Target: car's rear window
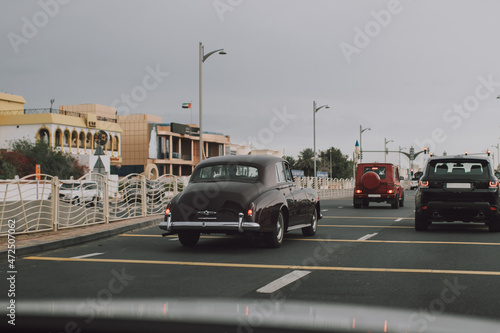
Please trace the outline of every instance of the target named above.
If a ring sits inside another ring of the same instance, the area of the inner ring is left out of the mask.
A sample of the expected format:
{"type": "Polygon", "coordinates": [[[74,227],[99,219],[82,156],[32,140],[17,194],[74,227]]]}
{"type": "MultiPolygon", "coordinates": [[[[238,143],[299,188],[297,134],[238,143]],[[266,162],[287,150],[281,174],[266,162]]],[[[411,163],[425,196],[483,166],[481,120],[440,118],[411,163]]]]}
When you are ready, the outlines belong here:
{"type": "Polygon", "coordinates": [[[374,166],[366,166],[368,167],[364,167],[364,172],[362,173],[371,172],[369,171],[377,173],[379,175],[380,179],[385,179],[386,177],[386,167],[374,166]]]}
{"type": "Polygon", "coordinates": [[[459,161],[433,161],[429,162],[428,169],[429,167],[428,174],[429,179],[447,178],[470,179],[470,178],[487,179],[490,177],[489,172],[489,165],[487,161],[459,161]]]}
{"type": "Polygon", "coordinates": [[[197,169],[193,175],[191,181],[197,182],[204,181],[257,181],[259,174],[257,168],[253,166],[236,164],[220,164],[216,165],[210,165],[197,169]]]}

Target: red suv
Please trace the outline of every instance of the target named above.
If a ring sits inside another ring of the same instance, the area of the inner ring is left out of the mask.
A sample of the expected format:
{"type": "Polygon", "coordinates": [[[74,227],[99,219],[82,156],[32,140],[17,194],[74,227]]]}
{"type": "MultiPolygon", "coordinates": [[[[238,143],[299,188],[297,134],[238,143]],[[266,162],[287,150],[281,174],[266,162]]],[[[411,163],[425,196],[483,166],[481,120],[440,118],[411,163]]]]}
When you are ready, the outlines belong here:
{"type": "Polygon", "coordinates": [[[362,163],[357,166],[356,178],[353,201],[354,208],[368,207],[370,202],[386,202],[390,204],[392,208],[396,209],[404,206],[404,189],[400,181],[399,171],[397,167],[392,164],[386,163],[362,163]]]}

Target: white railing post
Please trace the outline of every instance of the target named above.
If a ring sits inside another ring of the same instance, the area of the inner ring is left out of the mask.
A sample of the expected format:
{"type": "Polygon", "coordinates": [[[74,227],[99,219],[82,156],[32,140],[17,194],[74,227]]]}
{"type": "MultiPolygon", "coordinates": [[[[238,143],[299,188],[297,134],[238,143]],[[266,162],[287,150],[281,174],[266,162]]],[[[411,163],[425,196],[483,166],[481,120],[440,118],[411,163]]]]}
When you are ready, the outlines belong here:
{"type": "MultiPolygon", "coordinates": [[[[105,223],[108,224],[110,219],[109,204],[109,180],[107,176],[103,176],[103,196],[102,200],[104,219],[105,219],[105,223]]],[[[97,202],[100,199],[96,198],[97,202]]]]}
{"type": "Polygon", "coordinates": [[[59,219],[59,179],[57,176],[52,179],[51,186],[51,191],[52,195],[51,197],[52,201],[51,205],[52,209],[52,217],[51,221],[52,225],[52,230],[54,231],[58,231],[59,219]]]}
{"type": "Polygon", "coordinates": [[[142,212],[142,216],[147,216],[147,204],[146,200],[147,196],[146,194],[147,188],[146,183],[146,179],[144,175],[141,175],[141,202],[142,212]]]}

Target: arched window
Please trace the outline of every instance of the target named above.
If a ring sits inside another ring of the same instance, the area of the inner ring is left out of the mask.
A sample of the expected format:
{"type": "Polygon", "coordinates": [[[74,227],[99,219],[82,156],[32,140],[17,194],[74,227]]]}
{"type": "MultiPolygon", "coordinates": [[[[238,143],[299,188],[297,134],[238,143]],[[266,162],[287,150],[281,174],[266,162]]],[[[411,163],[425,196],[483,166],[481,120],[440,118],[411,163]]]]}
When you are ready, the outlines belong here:
{"type": "Polygon", "coordinates": [[[46,143],[50,145],[50,134],[48,130],[44,128],[43,128],[41,129],[40,129],[37,136],[38,136],[38,140],[39,140],[46,143]]]}
{"type": "Polygon", "coordinates": [[[85,144],[86,138],[85,134],[82,130],[82,132],[80,132],[79,139],[79,148],[85,148],[85,144]]]}
{"type": "Polygon", "coordinates": [[[119,137],[116,135],[113,140],[113,151],[114,151],[118,152],[119,150],[119,137]]]}
{"type": "Polygon", "coordinates": [[[55,133],[55,146],[58,147],[62,147],[62,131],[59,129],[57,129],[55,133]]]}
{"type": "Polygon", "coordinates": [[[113,138],[112,136],[108,134],[108,141],[106,146],[106,150],[108,151],[112,151],[113,143],[113,138]]]}
{"type": "Polygon", "coordinates": [[[69,130],[65,130],[64,133],[63,142],[63,146],[65,147],[69,147],[70,137],[71,134],[70,134],[69,130]]]}
{"type": "Polygon", "coordinates": [[[72,133],[71,138],[71,147],[76,147],[74,148],[78,147],[78,134],[75,129],[72,133]]]}
{"type": "Polygon", "coordinates": [[[93,148],[93,137],[92,133],[88,132],[90,133],[87,133],[86,138],[86,148],[92,150],[93,148]]]}

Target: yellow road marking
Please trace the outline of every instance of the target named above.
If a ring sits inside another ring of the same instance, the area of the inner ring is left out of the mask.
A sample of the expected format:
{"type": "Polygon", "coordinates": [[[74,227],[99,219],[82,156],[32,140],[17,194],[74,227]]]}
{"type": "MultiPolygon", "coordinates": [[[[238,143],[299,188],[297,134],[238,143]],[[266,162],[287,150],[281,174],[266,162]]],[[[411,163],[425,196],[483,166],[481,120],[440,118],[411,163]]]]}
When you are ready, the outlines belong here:
{"type": "MultiPolygon", "coordinates": [[[[322,242],[348,242],[371,243],[384,243],[407,244],[435,244],[458,245],[481,245],[496,246],[500,246],[500,243],[488,242],[459,242],[437,241],[404,241],[382,240],[375,240],[371,239],[367,240],[337,239],[330,239],[308,238],[287,238],[286,241],[299,241],[322,242]]],[[[151,237],[156,238],[163,237],[160,235],[153,235],[131,234],[122,234],[119,236],[134,237],[151,237]]],[[[201,236],[201,238],[226,238],[228,237],[222,236],[201,236]]],[[[167,237],[177,237],[176,235],[166,236],[167,237]]]]}
{"type": "Polygon", "coordinates": [[[314,266],[279,265],[265,264],[220,263],[216,262],[193,262],[171,261],[140,260],[118,259],[76,258],[44,257],[29,256],[23,259],[30,260],[55,261],[72,262],[87,262],[110,263],[139,264],[173,265],[188,266],[218,267],[239,268],[252,268],[275,269],[300,270],[333,271],[346,271],[369,272],[407,273],[443,274],[478,275],[500,276],[500,272],[494,271],[480,271],[458,270],[445,270],[423,269],[389,268],[344,267],[314,266]]]}
{"type": "MultiPolygon", "coordinates": [[[[361,217],[343,216],[324,216],[321,218],[326,219],[324,218],[331,219],[391,219],[389,220],[399,219],[399,217],[361,217]]],[[[407,218],[402,218],[400,219],[407,220],[412,220],[415,218],[411,217],[405,217],[407,218]]]]}

